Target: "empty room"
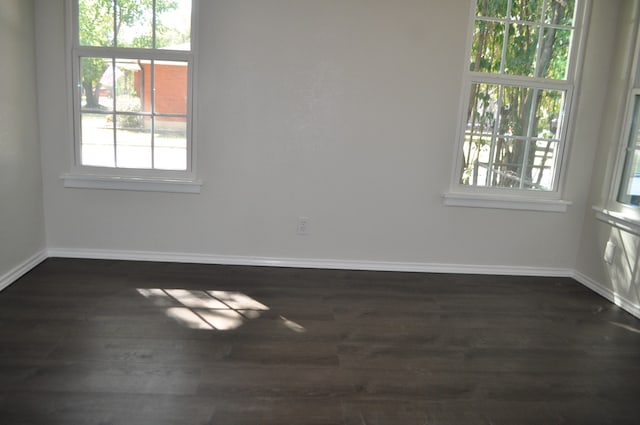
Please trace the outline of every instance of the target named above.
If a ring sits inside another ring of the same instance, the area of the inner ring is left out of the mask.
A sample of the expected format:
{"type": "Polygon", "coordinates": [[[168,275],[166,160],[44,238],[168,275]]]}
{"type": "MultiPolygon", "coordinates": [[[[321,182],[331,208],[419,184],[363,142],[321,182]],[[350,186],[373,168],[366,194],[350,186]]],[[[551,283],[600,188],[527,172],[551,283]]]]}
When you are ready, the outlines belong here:
{"type": "Polygon", "coordinates": [[[350,424],[367,425],[640,424],[640,129],[640,0],[1,0],[0,5],[0,425],[350,424]]]}

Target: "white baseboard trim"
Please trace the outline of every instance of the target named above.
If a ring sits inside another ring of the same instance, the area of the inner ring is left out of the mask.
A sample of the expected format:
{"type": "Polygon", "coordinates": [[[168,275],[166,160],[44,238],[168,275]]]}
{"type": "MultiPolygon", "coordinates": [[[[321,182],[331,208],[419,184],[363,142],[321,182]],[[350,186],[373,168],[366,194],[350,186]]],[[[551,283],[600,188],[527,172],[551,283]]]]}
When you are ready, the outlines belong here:
{"type": "Polygon", "coordinates": [[[558,277],[570,277],[636,317],[640,318],[640,306],[622,297],[593,279],[575,270],[559,268],[520,267],[496,265],[492,266],[455,264],[404,262],[290,258],[240,256],[176,253],[120,250],[97,250],[52,248],[47,251],[40,253],[0,278],[0,291],[48,257],[91,259],[186,263],[229,265],[258,266],[327,269],[406,272],[471,274],[558,277]]]}
{"type": "Polygon", "coordinates": [[[636,317],[640,319],[640,305],[632,302],[616,293],[614,291],[591,278],[577,271],[575,271],[572,277],[577,281],[619,307],[636,317]]]}
{"type": "Polygon", "coordinates": [[[376,261],[293,258],[262,257],[196,254],[135,251],[93,250],[82,250],[53,248],[48,251],[49,257],[97,259],[187,263],[232,265],[283,267],[325,269],[383,271],[443,273],[494,275],[543,276],[552,277],[573,277],[573,270],[556,268],[520,267],[498,265],[494,266],[454,264],[376,261]]]}
{"type": "Polygon", "coordinates": [[[0,291],[6,288],[28,272],[34,268],[48,257],[46,250],[42,250],[30,258],[26,260],[10,270],[6,273],[0,276],[0,291]]]}

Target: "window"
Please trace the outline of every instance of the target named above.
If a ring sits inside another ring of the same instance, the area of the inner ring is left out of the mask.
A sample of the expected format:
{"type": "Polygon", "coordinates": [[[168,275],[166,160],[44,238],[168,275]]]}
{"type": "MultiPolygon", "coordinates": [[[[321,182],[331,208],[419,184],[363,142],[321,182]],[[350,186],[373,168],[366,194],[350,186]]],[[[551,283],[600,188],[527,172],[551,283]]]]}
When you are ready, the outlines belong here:
{"type": "Polygon", "coordinates": [[[634,51],[629,55],[634,58],[629,67],[629,80],[627,92],[628,96],[625,115],[623,120],[620,124],[622,129],[620,142],[618,148],[617,162],[611,184],[609,198],[604,206],[594,206],[596,217],[600,220],[633,234],[640,235],[640,75],[638,71],[640,63],[640,32],[635,28],[637,38],[634,44],[634,51]]]}
{"type": "Polygon", "coordinates": [[[193,175],[192,123],[191,114],[193,76],[192,0],[73,0],[72,13],[73,30],[72,39],[72,65],[76,171],[107,176],[127,176],[144,177],[180,179],[193,175]]]}
{"type": "Polygon", "coordinates": [[[634,89],[632,96],[632,109],[629,121],[628,138],[624,163],[620,184],[618,190],[617,201],[623,204],[636,207],[640,206],[640,109],[640,89],[634,89]]]}
{"type": "Polygon", "coordinates": [[[457,191],[477,191],[522,196],[532,195],[552,199],[559,199],[559,183],[566,144],[569,115],[574,92],[578,39],[579,19],[584,8],[582,0],[477,0],[472,21],[472,36],[470,40],[468,70],[465,75],[464,96],[456,166],[453,185],[457,191]]]}
{"type": "Polygon", "coordinates": [[[612,75],[620,76],[618,80],[625,83],[614,87],[611,98],[607,104],[607,111],[619,130],[619,139],[615,147],[615,157],[612,155],[611,171],[603,185],[608,189],[607,196],[601,199],[592,207],[597,219],[631,234],[640,235],[640,30],[638,26],[638,11],[634,8],[625,11],[632,18],[619,25],[616,46],[622,52],[627,52],[611,62],[612,75]]]}

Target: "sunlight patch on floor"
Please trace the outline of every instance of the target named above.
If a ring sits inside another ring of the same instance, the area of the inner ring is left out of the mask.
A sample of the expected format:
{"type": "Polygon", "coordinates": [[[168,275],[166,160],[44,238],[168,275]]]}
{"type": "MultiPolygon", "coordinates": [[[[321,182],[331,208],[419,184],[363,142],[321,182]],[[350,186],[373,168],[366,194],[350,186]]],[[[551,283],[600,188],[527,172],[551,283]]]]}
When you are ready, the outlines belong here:
{"type": "Polygon", "coordinates": [[[610,322],[613,325],[629,331],[635,333],[640,334],[640,329],[636,328],[632,326],[617,322],[612,322],[614,321],[610,322]]]}
{"type": "MultiPolygon", "coordinates": [[[[173,319],[182,326],[192,329],[227,331],[239,328],[247,321],[258,318],[271,308],[244,294],[237,292],[214,290],[163,289],[159,288],[138,288],[137,292],[149,300],[157,307],[166,308],[165,312],[167,316],[173,319]]],[[[296,333],[306,332],[305,328],[299,324],[288,319],[283,316],[279,316],[281,323],[287,328],[296,333]]]]}

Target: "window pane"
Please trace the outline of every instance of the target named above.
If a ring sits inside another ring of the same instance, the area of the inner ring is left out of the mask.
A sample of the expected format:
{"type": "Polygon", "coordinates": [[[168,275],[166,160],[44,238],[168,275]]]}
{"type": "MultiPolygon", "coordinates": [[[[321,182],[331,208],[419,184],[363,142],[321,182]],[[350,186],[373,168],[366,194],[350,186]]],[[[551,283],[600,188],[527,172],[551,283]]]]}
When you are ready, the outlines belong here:
{"type": "Polygon", "coordinates": [[[526,179],[528,188],[542,190],[552,190],[553,186],[554,171],[557,161],[557,156],[558,142],[554,141],[538,141],[532,145],[536,147],[533,153],[533,160],[528,161],[526,179]]]}
{"type": "Polygon", "coordinates": [[[81,156],[80,160],[82,165],[87,166],[115,167],[114,150],[114,131],[113,116],[108,114],[101,114],[81,113],[81,156]]]}
{"type": "Polygon", "coordinates": [[[187,112],[188,67],[186,62],[168,62],[156,62],[154,66],[155,76],[155,113],[184,114],[188,113],[187,112]]]}
{"type": "Polygon", "coordinates": [[[463,156],[464,160],[460,184],[476,186],[485,186],[487,181],[489,160],[491,147],[491,137],[481,137],[473,135],[467,135],[465,139],[463,156]]]}
{"type": "Polygon", "coordinates": [[[629,167],[628,173],[625,173],[625,178],[622,183],[620,189],[619,202],[640,207],[640,151],[634,150],[632,154],[629,154],[630,160],[628,165],[629,167]]]}
{"type": "Polygon", "coordinates": [[[466,185],[515,188],[542,190],[552,190],[557,157],[559,125],[558,115],[562,113],[565,91],[533,89],[527,87],[473,83],[470,99],[469,116],[463,148],[463,165],[459,182],[466,185]],[[482,126],[480,117],[491,114],[499,116],[494,136],[491,128],[482,126]],[[536,140],[541,136],[554,140],[536,140]]]}
{"type": "Polygon", "coordinates": [[[131,89],[128,93],[129,97],[136,98],[139,103],[139,110],[151,113],[152,97],[152,61],[146,60],[135,60],[135,66],[131,63],[132,82],[131,89]]]}
{"type": "Polygon", "coordinates": [[[113,2],[102,0],[79,0],[78,5],[78,12],[79,44],[82,46],[113,46],[114,16],[113,2]]]}
{"type": "Polygon", "coordinates": [[[627,151],[624,168],[618,195],[618,201],[629,205],[640,206],[640,134],[639,130],[640,106],[640,96],[635,97],[634,113],[629,134],[629,139],[627,147],[627,151]]]}
{"type": "Polygon", "coordinates": [[[541,90],[538,92],[537,107],[532,135],[542,138],[552,139],[556,139],[560,138],[561,118],[563,115],[565,99],[565,92],[560,90],[541,90]]]}
{"type": "Polygon", "coordinates": [[[515,136],[528,136],[529,129],[534,90],[526,87],[514,86],[503,86],[501,97],[499,119],[498,132],[500,135],[515,136]]]}
{"type": "Polygon", "coordinates": [[[492,147],[491,138],[474,137],[468,134],[465,139],[464,150],[464,162],[460,182],[464,185],[530,189],[539,190],[552,190],[556,162],[558,141],[536,141],[506,137],[497,137],[492,147]]]}
{"type": "Polygon", "coordinates": [[[157,169],[172,170],[187,170],[187,129],[186,118],[164,117],[157,117],[155,127],[154,160],[154,166],[157,169]]]}
{"type": "Polygon", "coordinates": [[[128,0],[116,0],[116,27],[118,31],[116,35],[116,43],[117,47],[153,48],[153,4],[152,0],[138,0],[134,1],[128,0]]]}
{"type": "Polygon", "coordinates": [[[567,75],[569,60],[569,53],[573,31],[569,30],[560,30],[552,28],[545,28],[540,55],[539,76],[546,78],[561,80],[567,79],[567,75]]]}
{"type": "Polygon", "coordinates": [[[142,116],[136,115],[120,115],[116,115],[116,154],[117,162],[116,166],[120,168],[135,168],[148,169],[152,167],[152,152],[151,133],[149,129],[145,129],[142,125],[142,116]]]}
{"type": "Polygon", "coordinates": [[[504,35],[504,24],[501,23],[478,20],[476,23],[470,61],[470,70],[478,72],[489,72],[496,73],[500,72],[504,35]]]}
{"type": "Polygon", "coordinates": [[[156,2],[157,16],[156,39],[156,48],[160,48],[178,50],[191,50],[191,0],[175,0],[171,2],[156,2]]]}
{"type": "Polygon", "coordinates": [[[526,144],[524,140],[518,140],[507,137],[500,137],[497,140],[493,158],[493,165],[491,170],[490,185],[496,187],[520,187],[522,168],[525,156],[526,144]]]}
{"type": "Polygon", "coordinates": [[[90,57],[83,57],[81,60],[80,68],[82,90],[81,91],[81,107],[85,110],[105,111],[113,109],[113,94],[114,74],[110,59],[90,57]]]}
{"type": "Polygon", "coordinates": [[[494,17],[503,18],[507,16],[507,12],[508,0],[478,0],[476,10],[477,16],[494,17]]]}
{"type": "Polygon", "coordinates": [[[536,62],[538,41],[539,27],[530,25],[519,25],[511,24],[509,27],[509,39],[507,45],[505,72],[507,74],[533,77],[536,62]]]}
{"type": "MultiPolygon", "coordinates": [[[[152,0],[115,0],[115,15],[114,11],[114,0],[79,0],[78,18],[79,30],[79,41],[81,46],[108,46],[146,48],[154,48],[153,41],[154,17],[152,0]]],[[[191,50],[191,0],[155,0],[156,14],[155,32],[156,42],[155,48],[168,48],[178,50],[191,50]]]]}
{"type": "Polygon", "coordinates": [[[142,71],[138,61],[134,59],[115,59],[115,78],[116,84],[114,92],[116,97],[115,107],[117,112],[138,112],[142,111],[142,99],[141,97],[144,92],[141,86],[145,77],[141,75],[142,71]]]}
{"type": "Polygon", "coordinates": [[[512,19],[531,22],[540,22],[542,17],[543,0],[513,0],[512,5],[511,11],[511,15],[512,19]]]}
{"type": "Polygon", "coordinates": [[[575,0],[547,0],[547,6],[545,12],[545,23],[569,26],[574,26],[575,5],[576,1],[575,0]]]}
{"type": "Polygon", "coordinates": [[[544,12],[542,0],[514,0],[511,9],[511,18],[507,19],[500,15],[484,15],[485,11],[489,12],[497,10],[496,2],[479,0],[477,14],[481,17],[486,16],[505,20],[497,22],[488,21],[482,18],[476,19],[470,59],[470,70],[477,72],[500,73],[529,77],[538,77],[562,80],[567,78],[569,57],[573,29],[556,27],[573,23],[575,1],[565,1],[547,0],[544,12]],[[502,52],[506,26],[508,37],[503,65],[502,52]],[[531,22],[531,24],[514,23],[510,19],[531,22]],[[543,13],[546,18],[543,25],[543,13]]]}
{"type": "Polygon", "coordinates": [[[471,90],[471,96],[470,105],[468,109],[467,132],[476,133],[492,134],[493,132],[497,114],[497,99],[500,88],[500,85],[484,84],[473,84],[471,90]]]}

